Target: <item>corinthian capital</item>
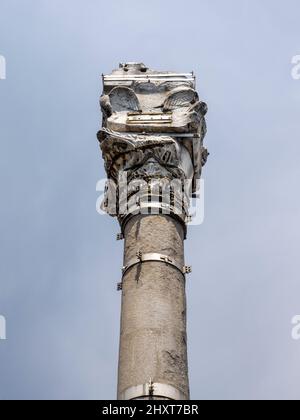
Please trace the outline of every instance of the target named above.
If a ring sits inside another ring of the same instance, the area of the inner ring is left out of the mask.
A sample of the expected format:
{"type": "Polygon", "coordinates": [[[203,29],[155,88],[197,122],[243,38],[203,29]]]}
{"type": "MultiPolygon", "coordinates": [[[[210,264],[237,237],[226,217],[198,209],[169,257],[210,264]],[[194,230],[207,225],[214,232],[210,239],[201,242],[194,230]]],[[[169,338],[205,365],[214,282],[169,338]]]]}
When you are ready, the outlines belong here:
{"type": "Polygon", "coordinates": [[[202,166],[205,164],[208,154],[207,150],[203,147],[203,140],[206,132],[205,115],[207,111],[207,105],[200,100],[195,88],[195,78],[193,73],[160,72],[148,69],[143,63],[125,63],[108,75],[103,76],[103,93],[100,99],[100,104],[103,115],[103,124],[98,136],[109,181],[106,199],[104,205],[107,212],[118,216],[122,227],[130,216],[140,211],[168,212],[178,218],[184,223],[188,215],[189,199],[197,188],[196,180],[200,178],[202,166]],[[115,211],[111,211],[110,198],[113,193],[117,197],[112,201],[117,204],[115,211]]]}

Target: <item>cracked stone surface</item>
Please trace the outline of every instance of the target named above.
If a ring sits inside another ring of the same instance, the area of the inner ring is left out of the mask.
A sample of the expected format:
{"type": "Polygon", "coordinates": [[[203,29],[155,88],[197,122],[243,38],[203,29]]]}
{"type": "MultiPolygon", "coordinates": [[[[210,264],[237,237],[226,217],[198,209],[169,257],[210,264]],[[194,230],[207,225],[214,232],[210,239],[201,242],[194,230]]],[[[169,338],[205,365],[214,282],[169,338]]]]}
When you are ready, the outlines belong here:
{"type": "MultiPolygon", "coordinates": [[[[186,318],[185,278],[176,268],[161,262],[144,262],[129,269],[126,273],[123,280],[121,319],[118,395],[130,386],[149,382],[150,377],[155,382],[170,384],[178,389],[188,397],[189,393],[187,361],[186,318]]],[[[184,266],[183,226],[171,217],[162,215],[139,215],[131,219],[125,228],[125,241],[124,264],[135,257],[137,251],[162,253],[174,258],[184,266]]]]}
{"type": "Polygon", "coordinates": [[[155,383],[158,396],[174,399],[189,398],[187,355],[185,277],[180,270],[184,265],[184,241],[189,214],[190,199],[199,189],[199,179],[209,154],[203,143],[206,132],[206,120],[207,106],[196,90],[195,74],[152,70],[142,63],[130,62],[120,64],[119,68],[102,77],[103,91],[100,100],[102,115],[102,126],[97,135],[102,153],[108,179],[101,208],[113,217],[117,217],[125,240],[123,277],[122,282],[122,298],[118,385],[118,399],[155,397],[155,383]],[[139,252],[161,254],[176,261],[176,267],[161,261],[139,261],[139,252]]]}

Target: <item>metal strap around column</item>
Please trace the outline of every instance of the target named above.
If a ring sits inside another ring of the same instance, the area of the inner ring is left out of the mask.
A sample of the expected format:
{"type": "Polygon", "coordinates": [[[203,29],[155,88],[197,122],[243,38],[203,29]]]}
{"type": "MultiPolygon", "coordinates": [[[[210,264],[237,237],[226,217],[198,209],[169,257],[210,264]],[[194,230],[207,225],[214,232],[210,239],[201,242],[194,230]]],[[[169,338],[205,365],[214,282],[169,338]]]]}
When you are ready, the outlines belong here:
{"type": "Polygon", "coordinates": [[[130,260],[122,269],[123,276],[130,268],[137,264],[146,262],[150,261],[161,262],[168,264],[172,266],[181,272],[183,275],[191,273],[191,266],[183,265],[185,266],[183,266],[177,262],[177,261],[170,257],[159,253],[143,253],[139,251],[138,253],[137,251],[136,257],[130,260]]]}
{"type": "Polygon", "coordinates": [[[132,217],[139,214],[146,215],[148,214],[148,210],[155,209],[152,214],[156,215],[160,214],[175,218],[177,220],[183,225],[184,231],[184,237],[186,240],[187,233],[187,229],[186,225],[189,220],[188,210],[186,208],[183,213],[177,206],[173,206],[168,203],[160,202],[154,202],[143,202],[131,204],[124,214],[119,215],[119,219],[123,236],[125,235],[125,229],[126,225],[131,218],[132,217]]]}
{"type": "Polygon", "coordinates": [[[119,399],[122,400],[145,399],[157,399],[162,398],[160,399],[179,400],[188,400],[189,397],[176,388],[171,385],[162,383],[158,383],[154,382],[155,383],[148,384],[148,383],[130,387],[121,392],[119,399]]]}

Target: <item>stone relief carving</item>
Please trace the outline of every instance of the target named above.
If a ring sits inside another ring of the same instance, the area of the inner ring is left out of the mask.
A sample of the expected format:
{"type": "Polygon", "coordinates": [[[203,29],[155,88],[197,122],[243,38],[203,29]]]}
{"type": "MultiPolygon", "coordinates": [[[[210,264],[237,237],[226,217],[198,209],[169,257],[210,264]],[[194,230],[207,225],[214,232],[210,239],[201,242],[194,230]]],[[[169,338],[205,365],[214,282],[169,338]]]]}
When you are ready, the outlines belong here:
{"type": "Polygon", "coordinates": [[[130,199],[135,207],[141,207],[141,198],[145,198],[145,207],[161,209],[165,198],[162,193],[166,188],[167,182],[177,180],[178,188],[169,188],[171,200],[167,204],[170,208],[171,213],[176,210],[184,222],[188,214],[189,197],[196,191],[196,180],[200,177],[202,168],[208,157],[207,149],[203,145],[203,139],[206,133],[205,115],[207,111],[207,105],[200,100],[195,88],[195,79],[192,73],[182,74],[152,71],[141,63],[125,63],[109,75],[103,77],[103,93],[100,99],[103,120],[102,129],[97,133],[103,155],[107,175],[110,180],[104,205],[107,212],[118,216],[121,221],[132,213],[132,205],[127,205],[123,215],[120,210],[120,202],[116,207],[112,195],[120,197],[120,176],[126,175],[128,187],[123,201],[130,199]]]}

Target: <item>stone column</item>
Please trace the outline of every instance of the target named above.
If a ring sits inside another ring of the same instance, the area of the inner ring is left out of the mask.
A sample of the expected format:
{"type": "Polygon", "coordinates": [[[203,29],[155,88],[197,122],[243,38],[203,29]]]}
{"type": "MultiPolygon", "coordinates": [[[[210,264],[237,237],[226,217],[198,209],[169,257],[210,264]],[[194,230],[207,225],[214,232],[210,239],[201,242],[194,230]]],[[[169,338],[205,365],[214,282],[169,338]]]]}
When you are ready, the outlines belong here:
{"type": "MultiPolygon", "coordinates": [[[[124,275],[123,279],[119,362],[118,400],[150,394],[137,388],[137,384],[148,385],[152,380],[154,395],[179,399],[188,399],[189,393],[187,361],[185,277],[177,268],[162,261],[148,261],[132,266],[124,275]]],[[[170,216],[158,215],[142,215],[131,218],[125,229],[125,246],[124,265],[136,257],[137,251],[143,254],[152,253],[159,253],[163,255],[167,255],[184,266],[184,258],[183,247],[184,233],[181,224],[170,216]]]]}
{"type": "Polygon", "coordinates": [[[192,270],[184,261],[184,240],[186,236],[186,226],[190,217],[188,212],[190,196],[197,192],[197,181],[208,154],[204,146],[206,104],[200,101],[195,90],[195,79],[192,73],[179,74],[168,72],[157,72],[150,70],[140,63],[128,63],[122,65],[110,75],[103,77],[104,90],[100,100],[103,116],[103,126],[98,135],[109,181],[103,206],[107,213],[118,218],[122,231],[118,238],[125,240],[122,280],[117,286],[122,292],[121,322],[118,379],[118,399],[163,399],[184,400],[189,399],[186,326],[186,302],[185,289],[186,275],[192,270]]]}

